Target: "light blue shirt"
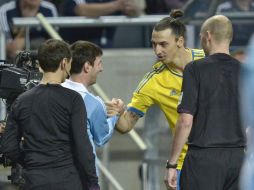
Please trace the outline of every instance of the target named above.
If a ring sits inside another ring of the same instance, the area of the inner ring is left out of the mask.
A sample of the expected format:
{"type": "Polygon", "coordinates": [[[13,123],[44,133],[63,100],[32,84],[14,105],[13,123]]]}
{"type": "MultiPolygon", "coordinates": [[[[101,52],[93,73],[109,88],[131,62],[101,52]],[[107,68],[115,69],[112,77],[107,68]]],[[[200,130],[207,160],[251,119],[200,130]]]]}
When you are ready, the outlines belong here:
{"type": "MultiPolygon", "coordinates": [[[[87,89],[83,84],[79,83],[66,79],[64,83],[62,83],[62,86],[73,90],[78,92],[82,97],[85,103],[87,114],[87,130],[90,141],[93,147],[93,151],[97,159],[95,145],[100,146],[104,145],[111,137],[114,131],[114,128],[116,123],[119,118],[118,116],[114,116],[109,118],[107,118],[106,108],[104,102],[97,96],[95,96],[87,90],[87,89]]],[[[98,173],[98,168],[97,170],[97,175],[98,173]]]]}

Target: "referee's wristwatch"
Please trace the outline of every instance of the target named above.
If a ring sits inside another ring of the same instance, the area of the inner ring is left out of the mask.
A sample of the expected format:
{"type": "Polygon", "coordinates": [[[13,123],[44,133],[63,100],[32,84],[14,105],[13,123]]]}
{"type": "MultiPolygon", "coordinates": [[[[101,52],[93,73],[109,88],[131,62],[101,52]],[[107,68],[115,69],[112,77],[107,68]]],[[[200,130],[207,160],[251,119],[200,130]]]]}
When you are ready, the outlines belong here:
{"type": "Polygon", "coordinates": [[[170,164],[168,159],[166,163],[166,168],[169,169],[169,168],[176,169],[177,168],[177,164],[170,164]]]}

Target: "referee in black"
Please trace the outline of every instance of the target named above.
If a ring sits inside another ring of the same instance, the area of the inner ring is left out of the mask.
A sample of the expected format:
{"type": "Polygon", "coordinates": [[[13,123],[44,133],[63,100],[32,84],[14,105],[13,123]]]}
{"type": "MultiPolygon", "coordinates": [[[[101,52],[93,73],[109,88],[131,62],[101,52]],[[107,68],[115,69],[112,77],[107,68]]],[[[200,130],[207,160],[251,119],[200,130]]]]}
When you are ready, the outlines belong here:
{"type": "Polygon", "coordinates": [[[69,74],[71,67],[72,56],[68,44],[63,41],[53,39],[49,39],[40,45],[38,52],[38,58],[39,64],[44,73],[39,85],[21,94],[13,103],[7,119],[6,127],[2,137],[1,148],[3,155],[14,163],[20,163],[23,167],[23,176],[25,180],[23,190],[100,190],[96,173],[95,163],[95,159],[87,131],[87,115],[83,99],[80,94],[72,90],[62,87],[61,84],[69,74]],[[21,142],[23,146],[20,146],[21,142]]]}
{"type": "Polygon", "coordinates": [[[168,189],[175,189],[176,163],[184,144],[188,140],[189,149],[185,159],[180,179],[180,186],[181,190],[237,190],[239,174],[244,155],[244,149],[246,145],[246,138],[241,126],[238,101],[239,97],[238,84],[238,79],[240,66],[240,62],[229,55],[229,47],[233,34],[231,21],[227,17],[220,15],[216,15],[206,20],[202,25],[200,35],[201,44],[206,54],[206,58],[192,62],[185,67],[183,78],[182,95],[182,99],[178,107],[179,117],[176,127],[176,131],[172,146],[171,156],[167,163],[167,170],[165,178],[165,182],[168,189]]]}

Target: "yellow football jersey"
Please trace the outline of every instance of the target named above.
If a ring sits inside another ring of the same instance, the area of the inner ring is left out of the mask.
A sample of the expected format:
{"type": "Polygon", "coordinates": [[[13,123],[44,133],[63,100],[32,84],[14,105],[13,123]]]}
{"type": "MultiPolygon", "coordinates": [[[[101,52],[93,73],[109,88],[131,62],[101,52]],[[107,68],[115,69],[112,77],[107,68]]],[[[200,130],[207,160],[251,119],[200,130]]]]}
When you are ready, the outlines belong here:
{"type": "MultiPolygon", "coordinates": [[[[183,75],[172,68],[160,62],[156,62],[153,67],[153,70],[145,75],[143,79],[139,84],[132,97],[131,103],[128,104],[128,110],[132,111],[136,113],[141,116],[143,116],[151,105],[156,104],[158,105],[165,115],[171,129],[174,134],[175,130],[175,125],[177,121],[178,117],[177,109],[179,98],[181,91],[183,75]]],[[[192,56],[192,60],[202,59],[205,56],[203,50],[195,49],[187,49],[192,56]]],[[[187,149],[187,145],[185,145],[180,156],[178,161],[178,165],[177,169],[181,169],[183,164],[184,158],[186,154],[187,149]]]]}

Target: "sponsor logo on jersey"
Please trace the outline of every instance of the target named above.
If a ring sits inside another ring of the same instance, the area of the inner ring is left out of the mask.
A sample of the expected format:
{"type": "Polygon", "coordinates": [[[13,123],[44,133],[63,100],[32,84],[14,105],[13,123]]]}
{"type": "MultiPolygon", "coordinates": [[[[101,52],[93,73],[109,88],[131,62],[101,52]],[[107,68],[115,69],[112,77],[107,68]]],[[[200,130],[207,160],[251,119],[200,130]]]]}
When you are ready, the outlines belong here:
{"type": "Polygon", "coordinates": [[[177,91],[174,89],[172,89],[170,93],[170,96],[174,96],[178,95],[177,91]]]}

